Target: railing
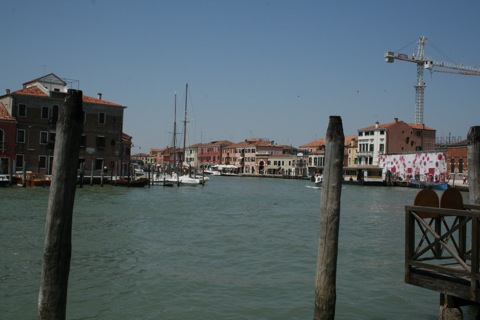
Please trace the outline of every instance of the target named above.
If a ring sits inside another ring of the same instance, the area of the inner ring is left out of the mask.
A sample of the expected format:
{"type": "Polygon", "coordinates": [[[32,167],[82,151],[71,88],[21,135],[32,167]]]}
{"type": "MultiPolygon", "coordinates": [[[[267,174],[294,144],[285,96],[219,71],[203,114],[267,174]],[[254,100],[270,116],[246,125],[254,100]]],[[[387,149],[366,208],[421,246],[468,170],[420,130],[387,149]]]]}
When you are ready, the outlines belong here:
{"type": "Polygon", "coordinates": [[[406,219],[405,230],[405,282],[411,284],[436,291],[449,296],[454,296],[471,302],[480,302],[479,285],[480,280],[479,267],[480,232],[480,205],[464,205],[464,210],[417,206],[405,206],[406,219]]]}

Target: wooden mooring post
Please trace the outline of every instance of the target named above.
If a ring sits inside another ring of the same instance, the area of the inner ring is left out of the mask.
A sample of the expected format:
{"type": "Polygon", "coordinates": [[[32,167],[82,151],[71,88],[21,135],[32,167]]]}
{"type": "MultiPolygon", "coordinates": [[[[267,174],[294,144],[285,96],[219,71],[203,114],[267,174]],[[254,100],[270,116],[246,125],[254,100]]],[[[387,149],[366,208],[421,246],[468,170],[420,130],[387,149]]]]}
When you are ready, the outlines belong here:
{"type": "Polygon", "coordinates": [[[329,124],[326,135],[325,168],[323,174],[320,215],[320,234],[318,246],[317,266],[315,284],[315,299],[314,320],[334,319],[335,314],[336,292],[336,279],[338,248],[339,229],[340,217],[340,205],[344,150],[344,138],[342,121],[339,116],[330,116],[329,124]]]}
{"type": "Polygon", "coordinates": [[[70,268],[71,250],[72,218],[77,178],[77,171],[79,156],[80,141],[83,127],[82,91],[69,89],[62,109],[60,108],[59,118],[57,123],[52,178],[49,195],[45,229],[45,239],[41,280],[38,302],[38,319],[44,320],[49,319],[66,319],[66,308],[68,281],[70,268]]]}
{"type": "Polygon", "coordinates": [[[468,135],[467,159],[468,163],[468,174],[469,196],[469,200],[470,204],[480,204],[480,181],[479,177],[480,173],[480,126],[475,126],[470,128],[468,135]]]}

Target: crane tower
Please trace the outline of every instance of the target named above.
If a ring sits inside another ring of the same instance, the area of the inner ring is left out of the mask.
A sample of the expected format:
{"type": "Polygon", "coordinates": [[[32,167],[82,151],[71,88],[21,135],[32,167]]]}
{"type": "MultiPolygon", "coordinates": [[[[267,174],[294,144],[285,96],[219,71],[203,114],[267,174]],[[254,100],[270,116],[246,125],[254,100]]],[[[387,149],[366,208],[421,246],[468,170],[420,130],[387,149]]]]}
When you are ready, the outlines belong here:
{"type": "Polygon", "coordinates": [[[477,67],[467,66],[460,64],[438,61],[425,57],[424,51],[427,40],[427,36],[421,36],[418,41],[417,53],[410,56],[400,53],[389,51],[384,54],[385,60],[388,63],[393,63],[395,59],[410,62],[417,64],[417,79],[415,85],[415,124],[423,124],[424,96],[425,87],[424,76],[424,68],[432,72],[440,72],[467,75],[473,75],[480,76],[480,69],[477,67]]]}

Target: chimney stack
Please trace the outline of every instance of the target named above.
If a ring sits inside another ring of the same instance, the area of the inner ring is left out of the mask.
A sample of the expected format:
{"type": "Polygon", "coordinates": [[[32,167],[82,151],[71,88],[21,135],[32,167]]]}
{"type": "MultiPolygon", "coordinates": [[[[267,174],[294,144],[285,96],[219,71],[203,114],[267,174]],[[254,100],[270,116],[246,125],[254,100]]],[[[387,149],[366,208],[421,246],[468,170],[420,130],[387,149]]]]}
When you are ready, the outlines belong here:
{"type": "Polygon", "coordinates": [[[10,94],[10,89],[6,89],[6,93],[7,95],[10,94]]]}
{"type": "Polygon", "coordinates": [[[102,93],[98,93],[98,99],[101,100],[102,98],[102,93]]]}
{"type": "Polygon", "coordinates": [[[394,122],[397,123],[398,122],[398,118],[394,118],[394,122]]]}

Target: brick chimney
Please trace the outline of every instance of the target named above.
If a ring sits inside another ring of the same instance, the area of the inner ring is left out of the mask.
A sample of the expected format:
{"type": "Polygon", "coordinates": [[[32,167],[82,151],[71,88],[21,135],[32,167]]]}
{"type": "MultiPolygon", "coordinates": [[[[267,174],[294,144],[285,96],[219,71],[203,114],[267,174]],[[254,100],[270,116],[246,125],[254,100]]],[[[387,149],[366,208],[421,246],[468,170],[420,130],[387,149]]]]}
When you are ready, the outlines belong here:
{"type": "Polygon", "coordinates": [[[398,118],[394,118],[394,123],[398,123],[398,118]]]}
{"type": "Polygon", "coordinates": [[[98,93],[98,99],[101,100],[102,98],[102,93],[98,93]]]}
{"type": "Polygon", "coordinates": [[[6,94],[9,95],[11,91],[9,90],[11,89],[6,89],[6,94]]]}

